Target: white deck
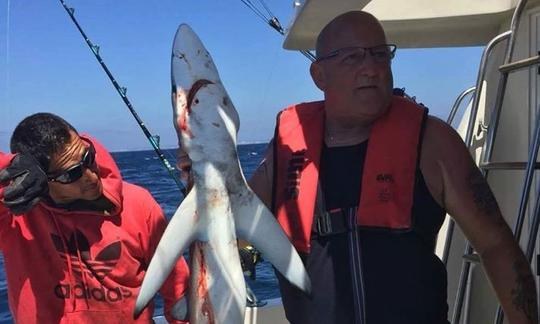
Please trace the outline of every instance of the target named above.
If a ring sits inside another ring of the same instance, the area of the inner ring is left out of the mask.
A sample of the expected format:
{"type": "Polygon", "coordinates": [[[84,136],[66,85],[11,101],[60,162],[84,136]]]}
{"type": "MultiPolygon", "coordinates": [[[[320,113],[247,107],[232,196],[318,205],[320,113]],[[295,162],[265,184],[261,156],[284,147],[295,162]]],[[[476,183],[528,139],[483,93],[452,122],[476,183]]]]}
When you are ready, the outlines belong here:
{"type": "MultiPolygon", "coordinates": [[[[285,316],[282,304],[281,298],[267,300],[266,306],[254,308],[248,307],[246,309],[245,320],[244,324],[282,324],[288,323],[285,318],[285,316]]],[[[155,324],[168,324],[164,316],[158,316],[154,318],[155,324]]]]}

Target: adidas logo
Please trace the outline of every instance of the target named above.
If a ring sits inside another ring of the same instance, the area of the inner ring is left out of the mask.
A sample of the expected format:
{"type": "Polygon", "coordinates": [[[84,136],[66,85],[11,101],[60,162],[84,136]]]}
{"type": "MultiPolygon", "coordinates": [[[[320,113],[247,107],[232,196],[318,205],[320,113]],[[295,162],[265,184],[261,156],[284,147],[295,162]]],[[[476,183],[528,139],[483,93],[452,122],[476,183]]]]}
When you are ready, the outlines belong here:
{"type": "Polygon", "coordinates": [[[75,231],[66,242],[67,248],[67,255],[65,250],[62,238],[55,234],[51,233],[51,238],[57,251],[58,251],[61,258],[68,262],[67,258],[69,258],[73,267],[73,272],[82,278],[81,268],[91,278],[103,279],[115,266],[120,256],[121,250],[121,242],[119,241],[110,244],[101,251],[92,260],[88,239],[79,231],[75,231]],[[78,252],[79,253],[82,260],[79,260],[78,252]]]}
{"type": "Polygon", "coordinates": [[[90,252],[90,245],[87,238],[79,231],[75,231],[64,244],[61,237],[52,233],[50,235],[53,243],[60,256],[66,263],[71,261],[72,269],[77,281],[73,287],[68,284],[59,283],[54,289],[55,296],[59,298],[66,299],[73,297],[77,299],[92,299],[102,302],[118,302],[123,300],[132,296],[132,292],[124,287],[106,288],[102,286],[98,287],[89,287],[80,282],[82,278],[82,270],[89,278],[103,279],[116,265],[121,254],[121,250],[122,246],[120,241],[114,242],[110,244],[103,249],[93,258],[90,252]]]}
{"type": "Polygon", "coordinates": [[[132,296],[132,292],[122,287],[118,287],[110,289],[106,289],[102,286],[100,287],[92,288],[88,287],[82,283],[77,283],[71,288],[69,284],[59,284],[55,286],[54,290],[54,294],[59,298],[64,299],[68,299],[72,296],[77,299],[93,299],[97,301],[104,302],[118,302],[123,300],[132,296]]]}

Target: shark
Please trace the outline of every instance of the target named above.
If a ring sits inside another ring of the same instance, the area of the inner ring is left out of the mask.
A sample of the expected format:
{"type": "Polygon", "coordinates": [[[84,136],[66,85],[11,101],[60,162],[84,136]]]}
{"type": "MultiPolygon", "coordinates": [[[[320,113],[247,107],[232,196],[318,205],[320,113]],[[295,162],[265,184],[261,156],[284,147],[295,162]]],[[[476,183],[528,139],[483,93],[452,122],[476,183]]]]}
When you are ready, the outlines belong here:
{"type": "Polygon", "coordinates": [[[141,312],[162,285],[178,259],[189,246],[190,282],[186,300],[181,300],[175,305],[173,315],[178,318],[189,317],[191,324],[230,324],[243,323],[246,303],[246,288],[238,252],[237,237],[249,242],[294,286],[309,294],[311,289],[310,279],[298,254],[272,213],[250,188],[242,172],[237,151],[237,133],[239,129],[239,116],[222,82],[212,58],[195,32],[185,23],[178,27],[173,43],[171,68],[173,119],[180,146],[192,161],[191,169],[193,186],[176,211],[165,230],[147,270],[135,306],[135,317],[141,312]]]}

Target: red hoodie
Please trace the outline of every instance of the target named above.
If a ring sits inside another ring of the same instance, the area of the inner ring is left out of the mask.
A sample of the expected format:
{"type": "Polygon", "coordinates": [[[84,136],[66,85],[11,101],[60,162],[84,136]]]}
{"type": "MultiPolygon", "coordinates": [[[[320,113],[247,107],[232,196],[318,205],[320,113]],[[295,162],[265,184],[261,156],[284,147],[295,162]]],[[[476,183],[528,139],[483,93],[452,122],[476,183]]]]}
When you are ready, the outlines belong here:
{"type": "MultiPolygon", "coordinates": [[[[114,204],[113,212],[77,211],[55,208],[42,201],[26,214],[15,216],[0,202],[0,248],[3,253],[8,286],[9,304],[16,323],[151,323],[154,307],[151,303],[136,322],[132,316],[136,297],[152,255],[166,226],[166,222],[161,209],[149,192],[142,188],[122,181],[119,170],[111,156],[100,144],[92,140],[96,149],[96,158],[103,187],[103,195],[114,204]]],[[[187,288],[188,267],[182,258],[160,290],[165,302],[166,318],[171,322],[170,310],[174,303],[183,296],[187,288]]],[[[0,153],[0,169],[6,168],[14,155],[0,153]]],[[[0,189],[0,198],[4,190],[0,189]]]]}

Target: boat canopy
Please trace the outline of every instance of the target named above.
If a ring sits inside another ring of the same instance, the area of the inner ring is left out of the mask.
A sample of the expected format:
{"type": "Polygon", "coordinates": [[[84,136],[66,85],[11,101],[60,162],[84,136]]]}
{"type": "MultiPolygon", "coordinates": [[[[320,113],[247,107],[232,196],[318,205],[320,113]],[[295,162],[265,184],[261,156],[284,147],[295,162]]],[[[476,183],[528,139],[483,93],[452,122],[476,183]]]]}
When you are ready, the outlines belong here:
{"type": "Polygon", "coordinates": [[[499,33],[501,24],[510,19],[518,0],[412,0],[405,1],[387,0],[341,0],[337,1],[321,0],[306,0],[302,2],[295,2],[296,8],[296,14],[288,30],[283,47],[292,50],[307,50],[314,49],[317,35],[326,24],[339,14],[352,10],[363,10],[371,13],[381,20],[387,34],[388,42],[396,44],[402,48],[419,48],[485,45],[489,40],[499,33]]]}

